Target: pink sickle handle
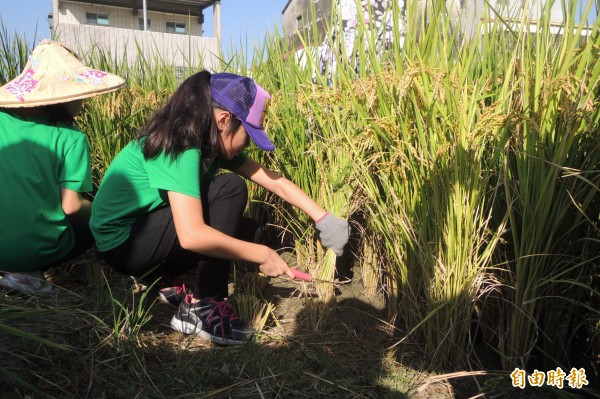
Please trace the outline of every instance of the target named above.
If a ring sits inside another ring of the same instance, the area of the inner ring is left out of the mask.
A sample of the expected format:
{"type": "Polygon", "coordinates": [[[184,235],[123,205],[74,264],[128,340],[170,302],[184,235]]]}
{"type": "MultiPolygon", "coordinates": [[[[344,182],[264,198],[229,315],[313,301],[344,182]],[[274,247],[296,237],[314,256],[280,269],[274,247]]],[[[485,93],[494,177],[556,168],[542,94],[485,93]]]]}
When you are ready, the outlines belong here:
{"type": "Polygon", "coordinates": [[[312,281],[312,277],[311,275],[298,270],[293,268],[291,268],[291,270],[294,275],[294,277],[308,282],[312,281]]]}

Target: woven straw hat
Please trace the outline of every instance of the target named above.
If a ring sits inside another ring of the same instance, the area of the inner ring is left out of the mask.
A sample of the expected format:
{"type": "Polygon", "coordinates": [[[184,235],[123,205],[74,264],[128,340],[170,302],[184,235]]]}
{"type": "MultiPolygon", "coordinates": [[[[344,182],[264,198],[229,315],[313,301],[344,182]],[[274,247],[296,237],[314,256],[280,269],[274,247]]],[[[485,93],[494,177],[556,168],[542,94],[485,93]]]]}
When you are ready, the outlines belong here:
{"type": "Polygon", "coordinates": [[[62,103],[91,97],[116,90],[124,85],[125,80],[118,76],[105,72],[95,70],[84,65],[72,51],[55,41],[43,40],[32,52],[23,72],[17,77],[0,88],[0,108],[10,108],[33,107],[62,103]]]}

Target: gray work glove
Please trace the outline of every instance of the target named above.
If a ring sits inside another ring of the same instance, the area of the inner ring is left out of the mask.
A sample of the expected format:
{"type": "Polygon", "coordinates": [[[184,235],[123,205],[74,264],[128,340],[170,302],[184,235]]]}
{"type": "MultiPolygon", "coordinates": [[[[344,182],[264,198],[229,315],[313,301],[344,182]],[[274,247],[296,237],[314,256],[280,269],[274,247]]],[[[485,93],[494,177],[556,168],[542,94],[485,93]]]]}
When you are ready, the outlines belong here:
{"type": "Polygon", "coordinates": [[[348,222],[338,218],[328,212],[325,216],[318,221],[315,226],[320,232],[320,239],[323,246],[334,251],[337,256],[341,256],[343,253],[343,249],[349,238],[350,230],[348,222]]]}

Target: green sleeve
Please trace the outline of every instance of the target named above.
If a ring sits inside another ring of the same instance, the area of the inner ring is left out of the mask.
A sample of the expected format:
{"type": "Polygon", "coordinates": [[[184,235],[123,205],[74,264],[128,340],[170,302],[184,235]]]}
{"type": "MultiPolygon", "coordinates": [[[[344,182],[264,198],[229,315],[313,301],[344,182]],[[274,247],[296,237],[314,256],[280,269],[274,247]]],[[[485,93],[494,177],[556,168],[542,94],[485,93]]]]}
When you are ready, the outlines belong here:
{"type": "Polygon", "coordinates": [[[65,150],[63,162],[59,169],[59,183],[61,187],[78,192],[87,192],[92,191],[92,180],[89,150],[86,137],[82,134],[65,150]]]}
{"type": "Polygon", "coordinates": [[[150,187],[162,190],[176,192],[194,197],[200,198],[200,151],[196,149],[189,149],[174,158],[161,153],[160,155],[152,159],[145,161],[145,167],[149,180],[150,187]]]}

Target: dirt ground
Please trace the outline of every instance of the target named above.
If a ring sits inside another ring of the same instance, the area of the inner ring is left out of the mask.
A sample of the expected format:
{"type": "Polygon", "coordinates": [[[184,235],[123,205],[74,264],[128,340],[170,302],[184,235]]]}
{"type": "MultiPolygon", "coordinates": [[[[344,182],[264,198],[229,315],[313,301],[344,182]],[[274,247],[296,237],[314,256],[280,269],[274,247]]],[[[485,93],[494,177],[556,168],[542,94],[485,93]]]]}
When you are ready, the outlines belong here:
{"type": "MultiPolygon", "coordinates": [[[[328,375],[339,375],[340,380],[348,378],[360,386],[371,386],[371,393],[365,394],[350,390],[340,397],[435,399],[469,398],[475,392],[471,381],[459,386],[460,393],[455,393],[456,387],[442,379],[436,380],[427,368],[416,346],[397,344],[405,332],[388,322],[387,308],[383,291],[367,294],[357,270],[351,270],[347,277],[336,279],[334,301],[330,303],[325,312],[315,312],[314,308],[319,306],[314,284],[296,280],[291,281],[284,278],[263,278],[260,295],[267,301],[275,305],[272,318],[255,341],[265,348],[283,348],[296,352],[300,357],[328,375]]],[[[164,340],[187,351],[200,351],[214,346],[199,339],[191,339],[169,329],[164,330],[165,324],[171,319],[172,311],[168,306],[157,306],[153,323],[157,323],[156,328],[164,331],[164,340]]],[[[303,378],[319,380],[320,373],[305,370],[303,378]]],[[[230,293],[235,297],[235,288],[230,283],[230,293]]]]}
{"type": "Polygon", "coordinates": [[[441,372],[434,372],[425,359],[418,344],[405,339],[406,333],[400,323],[390,324],[383,292],[367,293],[357,267],[349,271],[347,284],[336,284],[335,300],[323,311],[318,305],[313,284],[281,278],[261,278],[259,293],[263,301],[275,305],[271,316],[254,342],[236,348],[216,346],[200,339],[173,331],[169,324],[175,310],[170,306],[157,303],[149,308],[149,318],[137,335],[131,333],[131,325],[118,319],[122,314],[115,302],[131,311],[144,293],[134,294],[133,279],[113,272],[94,256],[89,255],[61,268],[51,281],[64,290],[54,298],[31,298],[4,294],[0,302],[33,314],[12,325],[73,348],[70,353],[45,349],[42,356],[40,344],[0,333],[0,365],[41,389],[46,395],[32,396],[0,375],[0,397],[122,398],[137,397],[160,397],[187,398],[317,398],[454,399],[486,397],[546,398],[542,392],[518,392],[508,384],[507,376],[492,378],[493,390],[508,395],[480,396],[484,382],[474,379],[482,370],[469,371],[440,377],[441,372]],[[136,335],[134,342],[121,341],[124,337],[136,335]],[[189,396],[190,385],[200,394],[189,396]],[[106,280],[98,273],[100,269],[106,271],[106,280]],[[195,371],[181,374],[181,367],[195,371]],[[111,323],[121,323],[119,332],[111,323]]]}

